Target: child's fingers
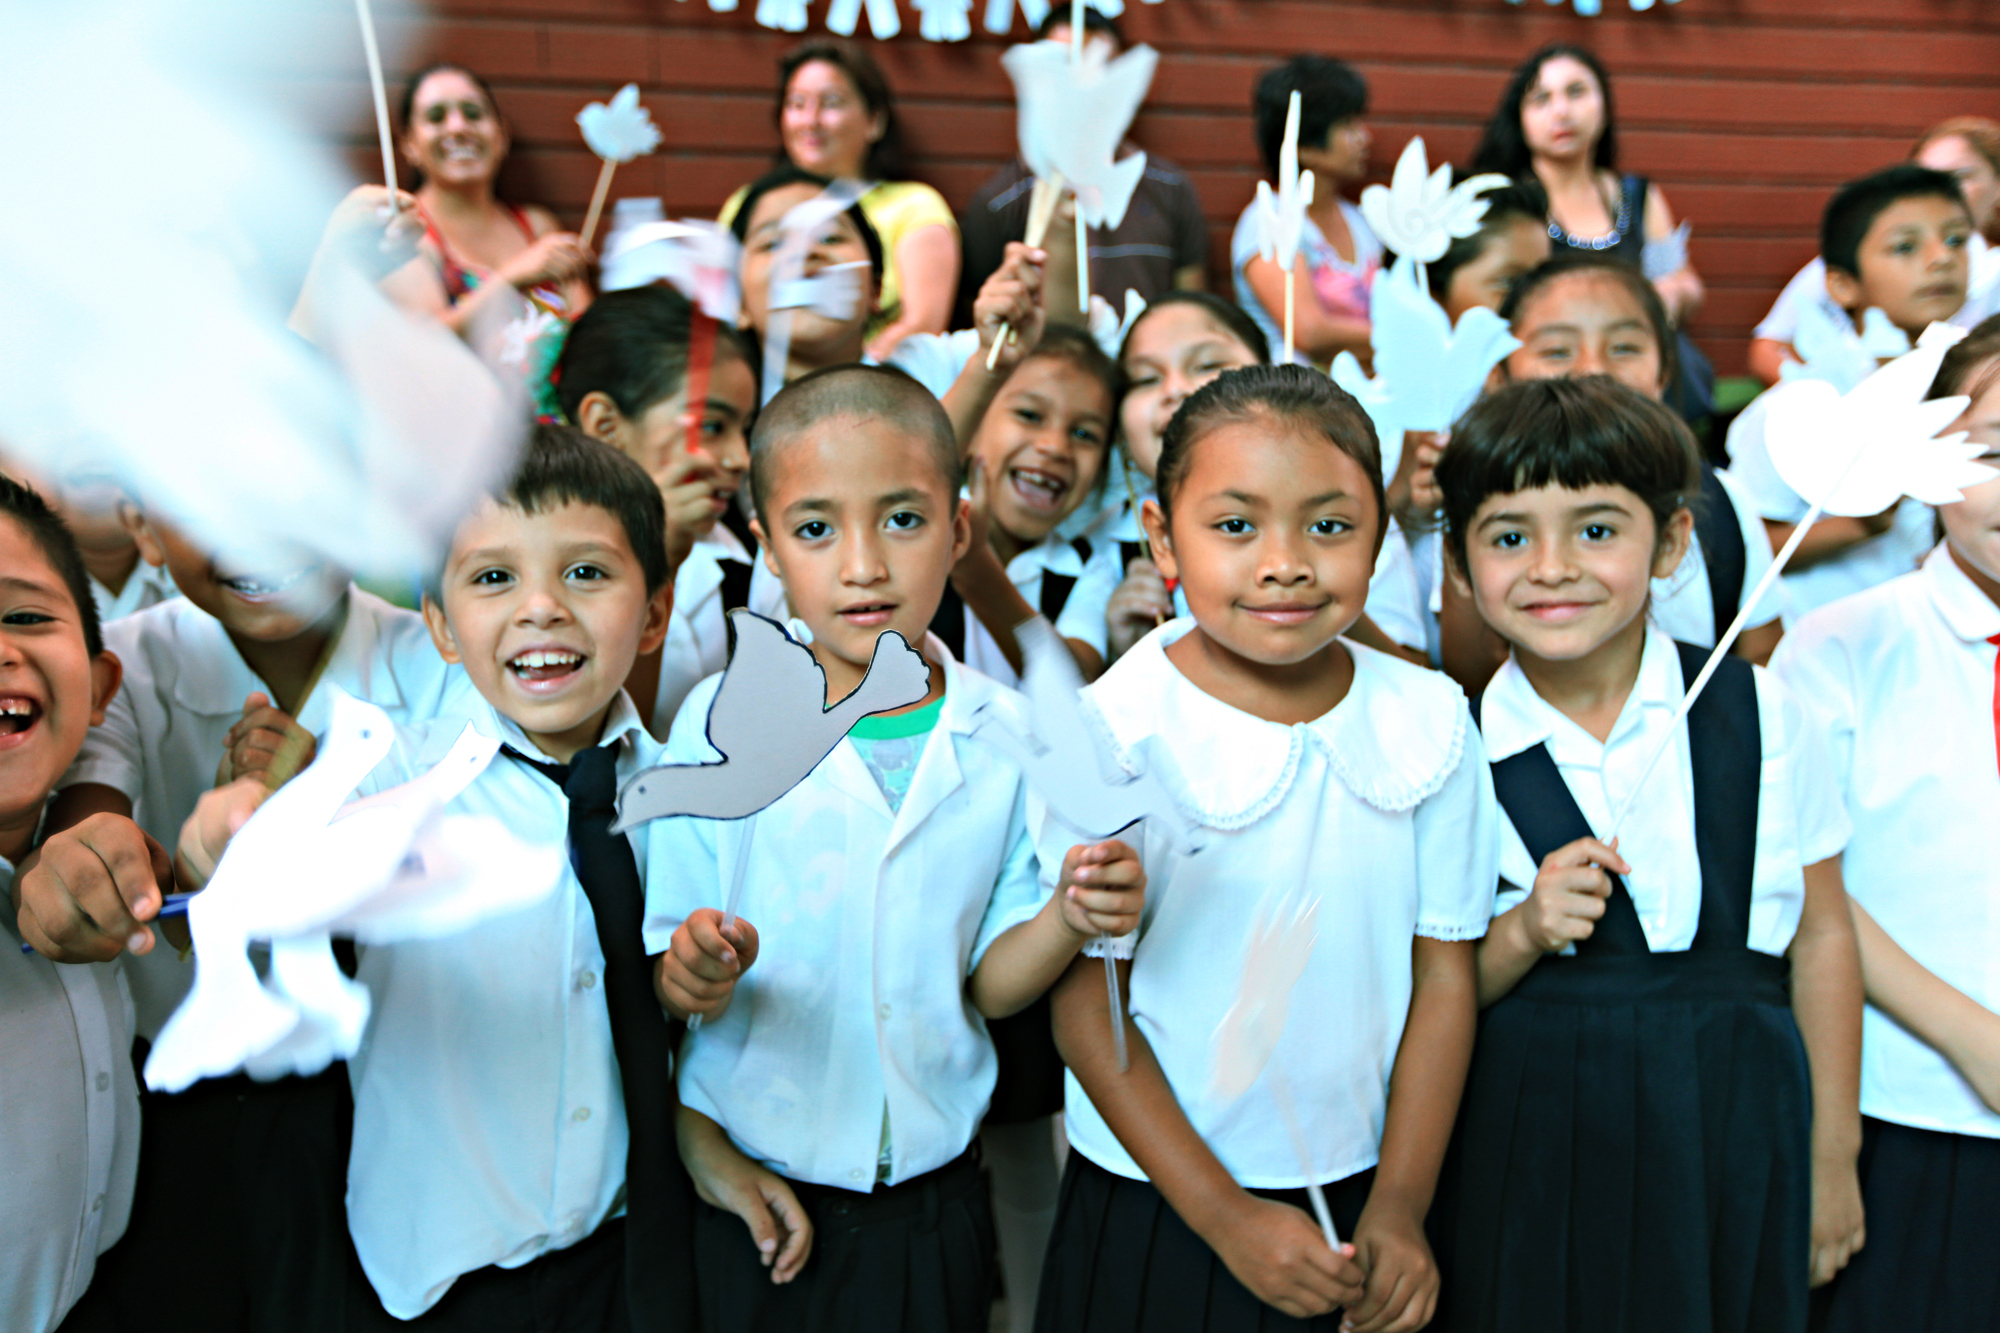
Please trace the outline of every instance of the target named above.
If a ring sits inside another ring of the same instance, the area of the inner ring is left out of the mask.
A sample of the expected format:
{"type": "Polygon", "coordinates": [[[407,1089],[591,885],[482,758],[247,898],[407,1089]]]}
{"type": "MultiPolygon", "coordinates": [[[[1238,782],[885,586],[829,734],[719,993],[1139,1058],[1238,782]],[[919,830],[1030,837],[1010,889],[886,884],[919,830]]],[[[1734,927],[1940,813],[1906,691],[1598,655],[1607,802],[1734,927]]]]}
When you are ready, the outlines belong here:
{"type": "Polygon", "coordinates": [[[775,1254],[772,1276],[774,1283],[788,1283],[799,1274],[809,1256],[813,1238],[813,1229],[810,1219],[792,1191],[776,1179],[763,1185],[765,1200],[776,1215],[784,1234],[782,1244],[775,1254]]]}
{"type": "Polygon", "coordinates": [[[699,974],[712,980],[720,980],[735,976],[738,970],[738,956],[733,945],[722,935],[720,917],[711,911],[701,911],[690,916],[685,924],[688,938],[698,952],[698,958],[689,958],[691,964],[698,961],[709,966],[699,974]]]}
{"type": "Polygon", "coordinates": [[[1418,1284],[1411,1273],[1400,1266],[1379,1267],[1369,1275],[1361,1300],[1347,1312],[1343,1326],[1355,1333],[1400,1333],[1413,1326],[1406,1323],[1405,1317],[1418,1292],[1418,1284]]]}
{"type": "Polygon", "coordinates": [[[734,1196],[727,1200],[728,1207],[743,1220],[760,1255],[760,1262],[767,1268],[775,1262],[784,1238],[782,1229],[767,1200],[767,1194],[759,1180],[753,1187],[732,1192],[734,1196]]]}
{"type": "Polygon", "coordinates": [[[739,916],[721,935],[733,945],[738,958],[738,975],[752,966],[759,952],[759,936],[754,926],[739,916]]]}

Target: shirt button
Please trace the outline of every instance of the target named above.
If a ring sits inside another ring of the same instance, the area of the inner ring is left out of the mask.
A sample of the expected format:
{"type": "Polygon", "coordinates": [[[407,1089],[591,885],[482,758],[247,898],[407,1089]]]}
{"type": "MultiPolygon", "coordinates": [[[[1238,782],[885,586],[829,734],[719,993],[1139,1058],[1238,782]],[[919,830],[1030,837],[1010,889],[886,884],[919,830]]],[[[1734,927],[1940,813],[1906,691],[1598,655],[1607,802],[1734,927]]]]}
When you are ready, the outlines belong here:
{"type": "Polygon", "coordinates": [[[579,981],[579,986],[586,990],[593,988],[596,983],[596,977],[593,971],[585,971],[580,974],[579,981]]]}
{"type": "Polygon", "coordinates": [[[97,1090],[101,1092],[107,1090],[110,1086],[111,1078],[108,1072],[99,1071],[95,1077],[95,1085],[97,1090]]]}
{"type": "Polygon", "coordinates": [[[862,1170],[857,1169],[850,1171],[850,1178],[857,1181],[863,1179],[864,1173],[862,1170]]]}
{"type": "Polygon", "coordinates": [[[592,1113],[590,1108],[586,1107],[577,1107],[573,1113],[573,1119],[577,1122],[581,1123],[589,1120],[592,1113]]]}
{"type": "Polygon", "coordinates": [[[891,1005],[887,1003],[882,1003],[878,1009],[878,1015],[881,1020],[886,1021],[890,1019],[892,1011],[891,1005]]]}
{"type": "Polygon", "coordinates": [[[98,1194],[93,1200],[91,1206],[91,1211],[96,1212],[101,1210],[105,1202],[105,1194],[98,1194]]]}

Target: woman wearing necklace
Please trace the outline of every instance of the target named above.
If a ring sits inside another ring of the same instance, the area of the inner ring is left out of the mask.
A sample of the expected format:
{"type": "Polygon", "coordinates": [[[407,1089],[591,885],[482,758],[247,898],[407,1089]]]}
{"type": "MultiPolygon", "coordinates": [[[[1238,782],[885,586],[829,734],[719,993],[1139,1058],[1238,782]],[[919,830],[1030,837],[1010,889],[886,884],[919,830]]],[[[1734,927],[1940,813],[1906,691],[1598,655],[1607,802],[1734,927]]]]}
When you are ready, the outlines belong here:
{"type": "MultiPolygon", "coordinates": [[[[1565,248],[1608,253],[1642,269],[1653,282],[1674,325],[1682,330],[1704,298],[1701,280],[1688,261],[1686,246],[1663,192],[1644,177],[1617,171],[1615,118],[1609,77],[1593,53],[1575,45],[1553,44],[1536,51],[1515,72],[1485,130],[1471,170],[1539,180],[1549,199],[1549,234],[1558,254],[1565,248]]],[[[1680,339],[1681,373],[1667,400],[1692,420],[1708,413],[1713,370],[1683,332],[1680,339]]]]}

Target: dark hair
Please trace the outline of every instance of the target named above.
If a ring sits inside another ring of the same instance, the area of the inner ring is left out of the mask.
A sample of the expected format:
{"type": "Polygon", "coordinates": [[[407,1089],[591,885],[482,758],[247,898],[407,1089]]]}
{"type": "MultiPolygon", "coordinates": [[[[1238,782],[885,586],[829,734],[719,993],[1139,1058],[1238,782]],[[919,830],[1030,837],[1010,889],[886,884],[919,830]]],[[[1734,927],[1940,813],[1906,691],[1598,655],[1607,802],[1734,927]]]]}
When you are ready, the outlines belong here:
{"type": "MultiPolygon", "coordinates": [[[[947,495],[956,499],[964,478],[964,460],[950,421],[939,401],[917,381],[897,367],[853,364],[820,368],[788,383],[762,408],[753,429],[750,445],[750,484],[760,520],[764,518],[772,458],[807,429],[836,416],[878,420],[926,439],[947,495]]],[[[862,431],[848,433],[858,448],[868,448],[870,442],[862,431]]]]}
{"type": "Polygon", "coordinates": [[[1638,268],[1603,252],[1563,250],[1518,279],[1499,313],[1513,327],[1522,310],[1542,288],[1570,274],[1585,273],[1601,275],[1624,288],[1645,314],[1659,348],[1662,386],[1673,384],[1678,373],[1678,339],[1656,289],[1638,268]]]}
{"type": "Polygon", "coordinates": [[[87,653],[94,658],[104,650],[98,611],[88,574],[75,539],[66,522],[38,492],[12,478],[0,474],[0,513],[13,518],[46,558],[74,601],[87,653]]]}
{"type": "Polygon", "coordinates": [[[1963,194],[1956,180],[1949,174],[1909,163],[1900,163],[1843,185],[1827,204],[1821,221],[1820,254],[1827,267],[1859,279],[1859,249],[1878,217],[1891,206],[1908,198],[1945,198],[1965,209],[1963,194]]]}
{"type": "Polygon", "coordinates": [[[854,86],[869,114],[884,116],[884,134],[871,145],[862,168],[869,178],[880,181],[902,179],[906,173],[900,130],[893,95],[879,65],[865,49],[852,42],[830,37],[811,39],[791,49],[779,61],[780,80],[774,118],[781,120],[791,78],[804,66],[811,63],[826,63],[836,68],[854,86]]]}
{"type": "Polygon", "coordinates": [[[1178,305],[1196,306],[1253,354],[1259,364],[1269,364],[1270,354],[1268,338],[1241,306],[1206,291],[1177,289],[1152,302],[1133,322],[1120,347],[1118,365],[1122,376],[1132,337],[1141,323],[1156,311],[1178,305]]]}
{"type": "Polygon", "coordinates": [[[1377,510],[1376,548],[1378,552],[1387,526],[1387,509],[1379,443],[1373,423],[1359,402],[1325,375],[1306,367],[1288,364],[1252,366],[1225,371],[1193,393],[1180,405],[1164,432],[1156,471],[1157,501],[1169,516],[1175,492],[1185,480],[1196,444],[1219,426],[1274,418],[1317,434],[1355,461],[1369,479],[1377,510]]]}
{"type": "Polygon", "coordinates": [[[1565,56],[1584,65],[1598,81],[1604,108],[1604,125],[1594,151],[1594,166],[1614,172],[1617,168],[1616,120],[1610,78],[1596,55],[1584,47],[1560,42],[1546,45],[1529,56],[1514,72],[1485,129],[1472,163],[1473,172],[1495,172],[1517,178],[1532,174],[1532,157],[1521,123],[1522,103],[1545,63],[1565,56]]]}
{"type": "MultiPolygon", "coordinates": [[[[460,74],[473,83],[485,99],[495,118],[505,126],[505,118],[500,111],[496,96],[486,79],[462,65],[449,61],[439,61],[426,66],[411,77],[404,90],[399,107],[399,122],[403,133],[408,133],[413,127],[415,97],[424,82],[433,75],[442,72],[451,72],[460,74]]],[[[413,190],[421,186],[424,177],[420,168],[408,167],[408,187],[413,190]]]]}
{"type": "Polygon", "coordinates": [[[1540,224],[1548,218],[1547,194],[1537,179],[1528,178],[1488,189],[1481,194],[1489,206],[1477,230],[1466,236],[1453,238],[1443,257],[1427,266],[1426,273],[1430,294],[1440,305],[1444,304],[1451,280],[1458,270],[1478,259],[1512,222],[1526,218],[1540,224]]]}
{"type": "Polygon", "coordinates": [[[1622,486],[1645,501],[1661,534],[1676,511],[1690,507],[1701,491],[1699,446],[1675,411],[1606,375],[1578,378],[1518,381],[1480,398],[1452,427],[1451,442],[1436,467],[1435,478],[1442,495],[1447,547],[1461,569],[1465,568],[1468,528],[1477,510],[1489,497],[1550,486],[1576,490],[1596,485],[1622,486]]]}
{"type": "MultiPolygon", "coordinates": [[[[746,243],[751,216],[763,196],[775,190],[794,185],[809,184],[823,190],[833,184],[830,179],[804,170],[786,162],[754,180],[746,188],[741,202],[730,222],[730,230],[740,244],[746,243]]],[[[844,213],[857,229],[869,258],[878,299],[883,279],[884,253],[880,236],[857,200],[844,213]]]]}
{"type": "MultiPolygon", "coordinates": [[[[1121,28],[1113,19],[1087,4],[1083,10],[1083,27],[1086,34],[1101,33],[1109,36],[1118,52],[1123,52],[1128,44],[1121,28]]],[[[1046,40],[1057,26],[1069,26],[1071,22],[1071,8],[1067,5],[1051,5],[1048,12],[1035,29],[1035,37],[1039,40],[1046,40]]]]}
{"type": "Polygon", "coordinates": [[[1973,382],[1973,371],[2000,359],[2000,314],[1982,321],[1945,352],[1933,381],[1925,396],[1929,400],[1965,394],[1976,397],[1994,382],[1995,371],[1990,370],[1973,382]]]}
{"type": "MultiPolygon", "coordinates": [[[[664,284],[658,283],[606,293],[595,299],[570,328],[553,379],[565,418],[577,425],[581,403],[592,391],[607,394],[622,415],[632,420],[680,392],[686,380],[694,305],[681,292],[664,284]]],[[[750,351],[738,330],[714,322],[715,354],[750,360],[750,351]]]]}
{"type": "Polygon", "coordinates": [[[1096,381],[1103,387],[1110,404],[1110,418],[1115,423],[1123,387],[1122,376],[1117,366],[1090,334],[1083,329],[1069,326],[1052,325],[1046,327],[1035,345],[1021,360],[1020,364],[1039,359],[1062,361],[1096,381]]]}
{"type": "Polygon", "coordinates": [[[1297,56],[1261,76],[1254,90],[1252,104],[1257,142],[1269,173],[1276,174],[1284,138],[1291,92],[1298,91],[1301,98],[1299,144],[1310,146],[1323,144],[1330,130],[1339,122],[1367,113],[1368,89],[1365,79],[1349,64],[1331,57],[1307,54],[1297,56]]]}
{"type": "Polygon", "coordinates": [[[533,428],[515,472],[494,496],[503,504],[532,515],[573,503],[601,508],[618,520],[643,571],[649,596],[667,584],[671,576],[666,553],[666,520],[663,500],[656,484],[639,465],[621,451],[566,425],[542,424],[533,428]]]}

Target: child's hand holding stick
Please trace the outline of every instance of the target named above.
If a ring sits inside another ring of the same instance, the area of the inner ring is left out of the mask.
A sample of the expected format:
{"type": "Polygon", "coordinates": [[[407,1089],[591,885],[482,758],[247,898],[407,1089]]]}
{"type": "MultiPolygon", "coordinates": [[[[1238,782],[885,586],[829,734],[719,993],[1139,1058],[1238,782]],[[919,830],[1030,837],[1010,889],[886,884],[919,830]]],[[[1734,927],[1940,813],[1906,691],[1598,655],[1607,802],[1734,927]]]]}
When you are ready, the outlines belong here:
{"type": "MultiPolygon", "coordinates": [[[[1041,249],[1051,220],[1064,189],[1064,178],[1058,173],[1047,177],[1038,177],[1031,193],[1028,220],[1024,235],[1024,243],[1032,249],[1041,249]]],[[[995,368],[1002,346],[1016,339],[1011,323],[1003,323],[995,337],[985,363],[989,372],[995,368]]]]}

